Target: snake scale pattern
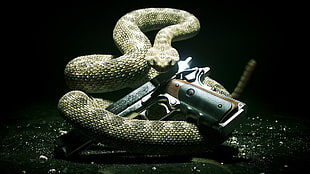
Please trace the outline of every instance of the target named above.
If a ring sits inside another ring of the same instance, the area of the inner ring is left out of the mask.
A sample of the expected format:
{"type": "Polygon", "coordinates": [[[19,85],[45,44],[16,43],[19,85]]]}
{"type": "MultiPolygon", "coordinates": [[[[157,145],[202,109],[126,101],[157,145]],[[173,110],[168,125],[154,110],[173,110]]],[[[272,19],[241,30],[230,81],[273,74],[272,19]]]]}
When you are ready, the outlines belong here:
{"type": "MultiPolygon", "coordinates": [[[[64,95],[59,101],[58,108],[63,117],[77,127],[83,130],[86,134],[96,141],[103,143],[110,147],[131,152],[153,154],[179,154],[205,151],[214,145],[218,143],[208,136],[208,132],[202,133],[196,125],[183,121],[169,121],[147,120],[130,119],[118,116],[104,109],[106,105],[104,100],[93,98],[88,93],[100,93],[113,91],[128,87],[134,88],[141,85],[151,78],[155,77],[160,72],[164,72],[178,62],[179,58],[178,52],[170,45],[174,41],[187,39],[196,35],[200,29],[200,25],[198,19],[188,12],[181,10],[166,8],[148,8],[133,11],[120,18],[115,27],[113,33],[113,38],[116,44],[123,55],[115,59],[110,55],[90,55],[78,57],[70,61],[67,65],[64,72],[67,85],[73,90],[64,95]],[[152,30],[159,30],[155,38],[153,46],[150,41],[144,33],[152,30]]],[[[230,95],[223,86],[208,77],[203,83],[214,88],[219,92],[225,95],[230,95]]]]}

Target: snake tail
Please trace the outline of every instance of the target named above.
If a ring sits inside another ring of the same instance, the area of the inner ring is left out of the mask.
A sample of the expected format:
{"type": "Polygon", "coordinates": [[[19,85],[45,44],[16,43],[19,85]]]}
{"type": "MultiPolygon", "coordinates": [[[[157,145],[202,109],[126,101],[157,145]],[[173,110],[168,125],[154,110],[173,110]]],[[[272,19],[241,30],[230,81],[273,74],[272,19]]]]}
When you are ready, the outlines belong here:
{"type": "Polygon", "coordinates": [[[247,64],[239,81],[238,82],[238,83],[231,95],[233,98],[237,99],[239,98],[241,94],[244,90],[255,68],[257,63],[256,62],[254,59],[251,59],[247,64]]]}

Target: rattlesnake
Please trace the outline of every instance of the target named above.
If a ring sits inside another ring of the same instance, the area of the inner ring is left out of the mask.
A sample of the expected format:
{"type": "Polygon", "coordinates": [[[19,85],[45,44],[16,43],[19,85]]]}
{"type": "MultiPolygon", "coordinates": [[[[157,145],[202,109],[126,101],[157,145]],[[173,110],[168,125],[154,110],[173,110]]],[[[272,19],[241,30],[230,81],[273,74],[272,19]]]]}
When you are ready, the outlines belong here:
{"type": "MultiPolygon", "coordinates": [[[[82,130],[93,139],[111,147],[128,151],[133,152],[155,154],[180,154],[185,153],[200,152],[208,149],[214,145],[218,144],[221,140],[213,139],[208,132],[204,133],[194,124],[183,121],[163,121],[130,119],[118,116],[104,109],[106,105],[104,100],[94,98],[85,93],[99,93],[113,91],[128,87],[137,87],[154,77],[160,72],[164,72],[179,61],[178,51],[171,47],[171,42],[186,39],[194,36],[198,33],[200,26],[198,19],[193,15],[185,11],[181,10],[166,8],[148,8],[133,11],[120,18],[115,27],[113,33],[113,37],[116,44],[123,55],[117,58],[113,58],[109,55],[92,55],[82,56],[74,59],[68,63],[65,69],[65,75],[66,81],[69,87],[74,90],[66,94],[59,100],[58,107],[63,117],[82,130]],[[153,47],[144,32],[160,29],[155,38],[153,47]]],[[[226,89],[214,80],[208,78],[203,82],[207,85],[212,86],[219,92],[225,95],[230,96],[226,89]]]]}

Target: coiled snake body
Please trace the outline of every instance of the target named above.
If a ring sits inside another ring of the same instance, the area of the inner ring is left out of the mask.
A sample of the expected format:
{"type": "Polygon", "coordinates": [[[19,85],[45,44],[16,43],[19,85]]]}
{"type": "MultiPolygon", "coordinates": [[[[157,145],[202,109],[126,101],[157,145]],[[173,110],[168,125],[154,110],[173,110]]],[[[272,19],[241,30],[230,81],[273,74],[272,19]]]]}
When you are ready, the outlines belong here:
{"type": "MultiPolygon", "coordinates": [[[[204,151],[219,142],[211,140],[197,128],[194,124],[183,121],[163,121],[130,119],[118,116],[104,109],[103,105],[103,100],[96,99],[89,96],[83,92],[94,93],[98,93],[112,91],[127,87],[136,87],[144,83],[158,74],[158,72],[164,72],[176,63],[179,59],[178,51],[171,47],[171,42],[186,39],[196,35],[200,27],[198,19],[190,13],[181,10],[165,8],[148,8],[133,11],[123,16],[116,24],[113,34],[114,41],[123,55],[117,58],[107,55],[91,55],[78,57],[69,62],[65,70],[65,76],[67,84],[70,88],[76,90],[66,93],[59,101],[58,107],[61,113],[67,120],[83,130],[95,140],[117,149],[122,149],[131,152],[158,154],[178,154],[204,151]],[[161,29],[156,36],[153,46],[143,32],[157,29],[161,29]]],[[[219,84],[213,80],[208,78],[204,83],[215,88],[223,94],[228,95],[230,94],[219,84]]]]}

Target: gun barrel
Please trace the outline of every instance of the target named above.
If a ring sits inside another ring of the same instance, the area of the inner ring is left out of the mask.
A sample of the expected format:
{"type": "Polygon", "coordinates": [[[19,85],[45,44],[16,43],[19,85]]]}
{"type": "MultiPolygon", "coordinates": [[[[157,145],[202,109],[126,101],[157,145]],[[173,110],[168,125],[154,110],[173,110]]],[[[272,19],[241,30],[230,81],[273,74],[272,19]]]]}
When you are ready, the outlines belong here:
{"type": "Polygon", "coordinates": [[[151,82],[150,81],[133,91],[129,94],[119,100],[106,108],[106,110],[110,111],[111,112],[120,116],[125,116],[129,114],[130,112],[134,112],[137,108],[130,108],[130,107],[142,98],[150,93],[155,90],[157,86],[156,86],[151,82]]]}

